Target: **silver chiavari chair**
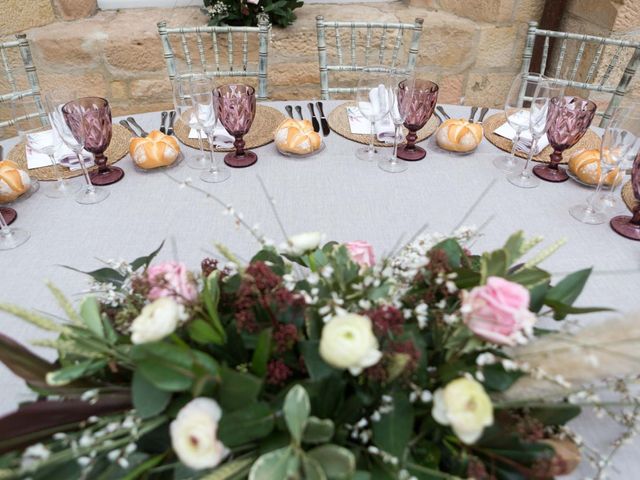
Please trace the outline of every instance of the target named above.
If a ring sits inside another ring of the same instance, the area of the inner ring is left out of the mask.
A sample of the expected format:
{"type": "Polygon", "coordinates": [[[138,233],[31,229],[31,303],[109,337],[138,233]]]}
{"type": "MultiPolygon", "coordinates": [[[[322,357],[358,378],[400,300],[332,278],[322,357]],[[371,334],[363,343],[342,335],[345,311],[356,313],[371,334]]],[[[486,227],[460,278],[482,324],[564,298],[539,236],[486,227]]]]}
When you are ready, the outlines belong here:
{"type": "MultiPolygon", "coordinates": [[[[4,104],[9,107],[3,111],[11,110],[11,99],[33,96],[39,109],[41,109],[41,115],[46,122],[46,113],[41,101],[40,88],[36,68],[33,62],[29,43],[25,34],[17,34],[15,40],[4,41],[0,43],[0,60],[2,64],[4,77],[9,88],[8,92],[0,93],[0,105],[4,104]],[[24,70],[24,74],[18,71],[20,62],[24,70]]],[[[5,127],[13,125],[16,120],[11,112],[8,119],[0,119],[0,127],[5,127]]]]}
{"type": "MultiPolygon", "coordinates": [[[[539,72],[560,84],[572,88],[583,89],[612,95],[606,110],[596,113],[601,116],[600,127],[606,127],[615,109],[627,92],[630,83],[640,63],[640,42],[589,35],[560,32],[538,29],[537,22],[529,22],[527,37],[523,56],[522,73],[534,73],[530,70],[535,41],[543,41],[541,62],[539,72]],[[561,41],[559,49],[553,48],[550,56],[550,42],[561,41]],[[574,60],[572,64],[564,62],[572,55],[574,60]],[[623,63],[628,56],[627,64],[623,63]]],[[[531,99],[523,89],[520,93],[520,99],[526,101],[531,99]]]]}
{"type": "Polygon", "coordinates": [[[196,72],[204,73],[211,77],[258,77],[257,99],[262,100],[267,98],[268,45],[271,26],[266,15],[259,18],[258,27],[239,27],[217,26],[187,27],[168,28],[165,21],[157,23],[158,31],[161,39],[170,80],[173,80],[176,76],[187,77],[196,72]],[[249,59],[249,44],[251,35],[256,35],[258,40],[258,60],[257,69],[251,69],[249,59]],[[176,64],[176,58],[170,37],[175,37],[179,43],[179,47],[186,65],[185,71],[179,71],[176,64]],[[234,40],[241,36],[241,59],[234,48],[234,40]],[[198,52],[192,55],[190,49],[194,42],[198,52]]]}
{"type": "Polygon", "coordinates": [[[414,23],[397,23],[330,21],[325,21],[323,16],[317,16],[316,21],[321,87],[321,98],[327,101],[332,93],[352,93],[356,92],[356,87],[329,87],[329,72],[360,72],[366,67],[375,66],[412,71],[415,67],[423,25],[423,18],[416,18],[414,23]],[[330,46],[335,52],[336,64],[329,64],[327,50],[329,41],[336,43],[330,46]],[[405,32],[411,35],[408,53],[405,47],[405,32]],[[342,45],[344,39],[348,43],[349,55],[344,55],[342,45]],[[406,54],[406,64],[400,58],[406,54]],[[362,42],[364,40],[364,52],[361,54],[362,42]],[[348,31],[344,36],[341,31],[348,31]],[[386,53],[391,48],[390,56],[386,53]]]}

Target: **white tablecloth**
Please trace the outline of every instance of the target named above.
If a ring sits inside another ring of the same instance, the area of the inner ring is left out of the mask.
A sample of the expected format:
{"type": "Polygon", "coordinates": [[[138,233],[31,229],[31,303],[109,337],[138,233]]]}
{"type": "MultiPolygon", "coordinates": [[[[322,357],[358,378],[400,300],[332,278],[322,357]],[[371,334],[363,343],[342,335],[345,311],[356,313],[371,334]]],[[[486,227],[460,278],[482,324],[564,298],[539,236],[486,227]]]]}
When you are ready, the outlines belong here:
{"type": "MultiPolygon", "coordinates": [[[[410,163],[408,171],[396,175],[383,172],[376,165],[358,160],[353,154],[358,146],[333,132],[325,140],[328,148],[317,156],[300,161],[278,155],[273,143],[254,150],[260,158],[252,168],[233,170],[230,180],[221,184],[205,184],[198,179],[199,172],[188,168],[185,162],[169,172],[180,178],[191,177],[195,184],[219,196],[278,243],[283,239],[256,177],[261,176],[275,201],[288,234],[317,230],[338,241],[366,239],[373,244],[378,255],[389,250],[403,233],[406,239],[427,221],[431,231],[450,232],[493,179],[499,179],[465,223],[479,225],[494,216],[474,248],[478,250],[499,247],[508,235],[521,228],[531,235],[543,235],[549,244],[565,236],[569,243],[541,266],[559,275],[593,265],[595,272],[577,304],[614,306],[622,313],[640,309],[640,245],[615,234],[608,225],[590,226],[575,221],[568,213],[568,207],[584,200],[591,191],[570,181],[562,184],[543,183],[539,188],[529,190],[513,187],[490,162],[502,153],[485,140],[474,155],[456,156],[437,150],[433,138],[422,143],[429,152],[423,161],[410,163]]],[[[231,217],[222,215],[222,208],[194,191],[180,188],[161,173],[141,173],[135,170],[128,155],[117,164],[127,172],[123,180],[109,187],[112,195],[99,205],[82,206],[71,200],[50,200],[40,193],[14,205],[20,216],[14,225],[31,231],[33,237],[19,249],[0,252],[0,300],[53,313],[60,313],[43,282],[48,279],[76,299],[87,284],[87,278],[60,267],[64,264],[87,270],[101,266],[96,259],[124,258],[129,260],[154,250],[164,238],[168,242],[158,258],[179,258],[195,269],[203,257],[214,251],[213,242],[225,243],[242,258],[248,259],[257,246],[248,233],[235,227],[231,217]]],[[[573,424],[592,445],[604,451],[618,430],[606,420],[598,420],[587,414],[573,424]]],[[[0,415],[13,410],[18,402],[32,398],[21,381],[0,365],[0,415]]],[[[44,335],[26,323],[0,313],[0,331],[26,344],[44,335]]],[[[640,463],[633,446],[625,446],[618,457],[617,468],[612,477],[622,479],[636,478],[640,463]]],[[[159,126],[160,113],[135,115],[139,123],[148,130],[159,126]]],[[[446,107],[451,114],[468,115],[468,107],[446,107]]],[[[601,321],[604,315],[583,315],[582,323],[601,321]]],[[[6,153],[18,141],[14,139],[3,142],[6,153]]],[[[327,115],[337,102],[324,102],[327,115]]],[[[269,104],[284,112],[284,101],[269,104]]],[[[584,467],[573,478],[584,478],[588,472],[584,467]]],[[[52,358],[52,352],[38,349],[42,354],[52,358]]],[[[196,152],[184,147],[186,156],[196,152]]]]}

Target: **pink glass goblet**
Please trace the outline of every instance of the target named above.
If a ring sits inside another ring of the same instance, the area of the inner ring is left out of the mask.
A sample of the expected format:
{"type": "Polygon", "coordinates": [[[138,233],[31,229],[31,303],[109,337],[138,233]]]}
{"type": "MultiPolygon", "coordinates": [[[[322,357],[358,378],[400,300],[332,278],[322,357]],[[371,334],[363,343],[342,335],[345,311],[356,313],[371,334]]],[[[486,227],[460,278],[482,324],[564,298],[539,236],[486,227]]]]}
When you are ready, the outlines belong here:
{"type": "Polygon", "coordinates": [[[13,208],[7,207],[0,207],[0,215],[2,215],[7,225],[11,225],[16,219],[17,217],[17,213],[13,208]]]}
{"type": "Polygon", "coordinates": [[[256,163],[258,156],[253,152],[245,149],[245,142],[242,137],[247,134],[255,117],[256,107],[255,89],[250,86],[239,84],[232,84],[217,87],[214,92],[214,99],[220,121],[229,134],[235,137],[234,146],[236,150],[225,155],[224,162],[231,167],[240,168],[248,167],[256,163]]]}
{"type": "Polygon", "coordinates": [[[632,216],[621,215],[613,217],[610,221],[611,228],[617,233],[627,238],[640,241],[640,152],[636,157],[632,168],[631,179],[632,190],[636,201],[636,204],[632,212],[632,216]]]}
{"type": "Polygon", "coordinates": [[[592,121],[596,111],[596,104],[592,101],[575,96],[565,96],[561,97],[555,97],[551,99],[547,116],[547,122],[549,126],[547,133],[547,137],[554,150],[550,158],[550,163],[546,165],[538,165],[532,169],[535,175],[546,181],[557,183],[566,181],[569,177],[565,171],[559,168],[562,158],[563,151],[574,146],[586,133],[592,121]]]}
{"type": "Polygon", "coordinates": [[[399,91],[398,96],[401,103],[406,101],[405,97],[410,96],[407,114],[404,123],[409,132],[406,138],[406,143],[398,147],[397,156],[403,160],[412,161],[417,161],[423,159],[427,151],[423,148],[415,145],[417,138],[417,131],[424,127],[432,115],[436,105],[439,88],[437,84],[428,80],[416,79],[412,82],[402,81],[399,85],[399,91]]]}
{"type": "Polygon", "coordinates": [[[107,165],[107,158],[104,153],[109,145],[112,137],[112,120],[111,111],[107,100],[99,97],[84,97],[65,104],[63,108],[63,114],[66,122],[78,142],[88,151],[94,154],[96,164],[98,169],[90,173],[90,179],[92,184],[100,186],[113,184],[122,179],[125,172],[120,168],[107,165]]]}

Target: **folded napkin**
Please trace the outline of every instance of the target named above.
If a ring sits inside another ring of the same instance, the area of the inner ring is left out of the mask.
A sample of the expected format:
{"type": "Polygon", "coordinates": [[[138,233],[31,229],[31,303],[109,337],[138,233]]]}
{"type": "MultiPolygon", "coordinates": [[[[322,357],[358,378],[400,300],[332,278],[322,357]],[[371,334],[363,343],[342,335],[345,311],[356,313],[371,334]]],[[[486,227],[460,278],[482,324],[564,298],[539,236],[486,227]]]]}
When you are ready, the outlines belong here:
{"type": "MultiPolygon", "coordinates": [[[[389,106],[389,99],[385,87],[381,84],[379,87],[371,89],[369,93],[369,102],[362,102],[359,107],[374,110],[372,111],[388,110],[389,106]]],[[[347,107],[347,114],[349,121],[351,133],[358,134],[371,134],[371,129],[370,122],[362,113],[358,107],[347,107]]],[[[374,131],[378,140],[385,143],[393,143],[395,134],[395,126],[392,121],[389,113],[379,120],[374,123],[374,131]]],[[[398,141],[403,140],[400,137],[398,141]]]]}
{"type": "MultiPolygon", "coordinates": [[[[233,145],[235,138],[226,131],[226,129],[217,123],[214,129],[214,144],[218,147],[229,148],[233,147],[233,145]]],[[[192,139],[196,139],[199,137],[202,139],[207,139],[207,136],[204,130],[196,130],[195,128],[191,128],[189,132],[188,138],[192,139]]]]}
{"type": "MultiPolygon", "coordinates": [[[[29,134],[29,143],[37,145],[37,144],[50,145],[52,142],[58,146],[54,154],[55,161],[72,171],[82,168],[74,152],[63,143],[52,130],[45,131],[33,134],[29,134]]],[[[27,165],[28,169],[35,169],[37,168],[51,166],[51,161],[48,154],[40,153],[27,146],[26,151],[27,165]]],[[[93,156],[84,149],[82,153],[87,168],[93,166],[93,156]]]]}
{"type": "MultiPolygon", "coordinates": [[[[522,110],[509,117],[509,120],[519,125],[525,126],[525,130],[521,132],[520,138],[516,148],[526,153],[531,149],[532,139],[531,133],[528,127],[529,123],[529,111],[522,110]]],[[[516,135],[516,131],[511,127],[510,122],[506,122],[493,132],[498,135],[513,141],[516,135]]],[[[536,155],[550,144],[545,133],[538,141],[534,155],[536,155]]]]}

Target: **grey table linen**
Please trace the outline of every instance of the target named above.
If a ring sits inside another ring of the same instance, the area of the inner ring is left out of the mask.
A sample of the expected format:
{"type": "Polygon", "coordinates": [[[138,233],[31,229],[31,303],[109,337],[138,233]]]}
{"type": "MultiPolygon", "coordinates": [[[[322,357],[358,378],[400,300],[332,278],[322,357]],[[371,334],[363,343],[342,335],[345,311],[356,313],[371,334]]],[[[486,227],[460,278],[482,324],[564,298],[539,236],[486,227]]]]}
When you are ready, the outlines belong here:
{"type": "MultiPolygon", "coordinates": [[[[432,138],[420,144],[429,150],[425,160],[410,163],[407,172],[392,175],[354,157],[358,145],[332,132],[325,140],[327,148],[317,156],[298,160],[279,155],[273,143],[254,150],[260,158],[252,168],[232,170],[230,180],[220,184],[205,184],[198,179],[199,171],[189,169],[185,162],[168,173],[182,180],[190,177],[196,185],[212,193],[241,213],[249,224],[255,224],[278,244],[284,240],[257,178],[262,178],[274,200],[288,235],[316,230],[337,241],[366,240],[372,243],[378,256],[389,251],[403,234],[406,240],[423,224],[428,223],[428,230],[449,233],[473,206],[465,225],[479,225],[491,220],[474,246],[475,251],[499,247],[510,234],[521,228],[529,235],[543,235],[548,245],[565,236],[569,242],[541,266],[558,275],[593,265],[595,271],[577,304],[616,307],[617,313],[585,315],[579,319],[586,325],[612,316],[640,310],[640,245],[615,234],[607,224],[595,226],[580,224],[569,215],[568,207],[582,201],[593,191],[570,181],[562,184],[542,183],[539,188],[527,190],[513,187],[491,163],[495,156],[505,154],[485,140],[472,155],[457,156],[438,150],[432,138]],[[496,179],[495,184],[476,206],[477,198],[496,179]]],[[[53,200],[39,193],[14,205],[19,216],[14,226],[29,229],[33,238],[16,250],[0,252],[0,301],[60,314],[44,283],[48,279],[76,300],[87,287],[87,278],[59,266],[67,264],[86,271],[101,266],[97,259],[131,259],[150,252],[166,239],[159,259],[181,259],[191,268],[197,268],[201,259],[214,252],[215,241],[227,245],[242,258],[248,260],[258,245],[247,232],[236,227],[232,218],[223,214],[224,208],[191,189],[181,188],[160,172],[139,173],[128,156],[117,163],[127,173],[121,182],[108,187],[112,195],[101,204],[84,206],[69,200],[53,200]]],[[[618,431],[610,421],[597,419],[588,412],[572,424],[591,445],[605,452],[618,431]]],[[[19,402],[33,398],[21,381],[0,364],[0,415],[13,410],[19,402]]],[[[0,331],[25,344],[46,335],[9,315],[0,314],[0,331]]],[[[636,478],[640,460],[634,453],[637,443],[623,447],[610,477],[622,479],[636,478]]],[[[159,127],[160,112],[133,115],[147,131],[159,127]]],[[[451,116],[469,117],[469,107],[445,106],[451,116]]],[[[585,465],[571,478],[585,478],[588,470],[585,465]]],[[[2,141],[6,153],[18,139],[2,141]]],[[[267,103],[284,112],[285,101],[267,103]]],[[[326,114],[339,102],[325,102],[326,114]]],[[[36,349],[41,354],[52,359],[53,351],[36,349]]],[[[185,155],[195,155],[197,151],[183,146],[185,155]]]]}

